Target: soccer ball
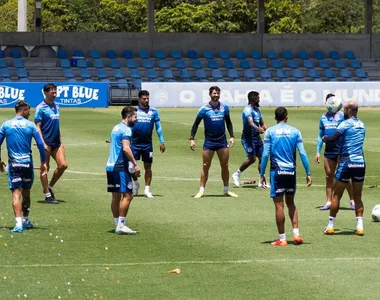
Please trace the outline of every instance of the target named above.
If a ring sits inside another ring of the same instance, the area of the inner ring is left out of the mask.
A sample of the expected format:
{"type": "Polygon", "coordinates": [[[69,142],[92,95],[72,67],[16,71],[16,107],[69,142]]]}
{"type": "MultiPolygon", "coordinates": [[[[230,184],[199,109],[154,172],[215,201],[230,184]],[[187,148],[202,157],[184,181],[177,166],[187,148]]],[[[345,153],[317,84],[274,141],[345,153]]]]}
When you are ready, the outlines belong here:
{"type": "Polygon", "coordinates": [[[375,222],[380,222],[380,204],[376,205],[375,205],[372,210],[372,220],[375,222]]]}
{"type": "Polygon", "coordinates": [[[331,113],[335,113],[339,111],[342,107],[342,101],[340,98],[333,96],[329,98],[328,98],[325,104],[327,111],[331,113]]]}

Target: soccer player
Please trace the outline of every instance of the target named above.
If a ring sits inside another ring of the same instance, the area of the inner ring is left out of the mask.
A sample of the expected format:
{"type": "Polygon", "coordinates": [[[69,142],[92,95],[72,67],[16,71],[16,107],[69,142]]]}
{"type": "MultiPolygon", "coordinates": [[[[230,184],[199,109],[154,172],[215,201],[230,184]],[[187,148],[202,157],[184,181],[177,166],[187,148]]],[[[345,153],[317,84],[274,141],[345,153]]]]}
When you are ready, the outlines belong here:
{"type": "MultiPolygon", "coordinates": [[[[40,169],[41,175],[47,172],[46,158],[44,145],[39,132],[35,124],[28,120],[30,113],[30,106],[26,101],[20,100],[15,105],[16,116],[13,118],[3,123],[0,129],[0,148],[5,138],[8,154],[8,179],[9,187],[12,193],[12,201],[16,224],[11,231],[21,233],[25,229],[32,229],[34,225],[30,222],[29,217],[31,203],[30,194],[30,190],[33,184],[34,176],[31,143],[33,137],[37,144],[40,154],[40,158],[41,164],[40,169]]],[[[3,173],[5,165],[2,161],[0,155],[0,169],[3,173]]]]}
{"type": "MultiPolygon", "coordinates": [[[[152,142],[152,134],[154,126],[156,127],[156,131],[160,142],[160,152],[164,153],[166,149],[158,110],[149,106],[149,92],[145,90],[140,90],[138,95],[139,101],[137,109],[137,122],[132,128],[132,134],[133,138],[132,143],[132,148],[133,154],[136,160],[140,160],[140,157],[144,163],[145,176],[145,188],[144,193],[145,197],[150,198],[154,197],[150,190],[152,178],[153,147],[152,142]]],[[[134,183],[133,194],[137,196],[140,185],[139,181],[137,179],[134,183]]]]}
{"type": "Polygon", "coordinates": [[[110,151],[106,167],[107,179],[107,191],[112,193],[111,211],[113,215],[116,228],[115,231],[116,234],[136,234],[136,231],[133,230],[126,226],[126,217],[133,197],[132,190],[132,182],[131,175],[128,171],[129,162],[131,162],[135,170],[135,174],[138,178],[140,171],[140,169],[134,157],[131,149],[132,133],[131,127],[135,126],[136,120],[136,108],[132,107],[124,107],[121,112],[122,121],[114,127],[111,133],[110,144],[110,151]]]}
{"type": "Polygon", "coordinates": [[[357,118],[358,109],[358,105],[356,101],[351,101],[344,104],[344,121],[340,123],[336,131],[333,135],[326,135],[322,138],[325,143],[333,142],[340,137],[342,138],[339,162],[335,177],[336,181],[330,209],[329,223],[325,229],[324,233],[328,235],[334,234],[334,224],[336,216],[339,210],[339,206],[342,195],[350,180],[352,181],[353,193],[353,199],[355,203],[356,223],[357,221],[356,234],[360,236],[364,236],[363,219],[363,211],[362,192],[365,175],[366,165],[363,151],[363,147],[365,136],[365,126],[362,121],[357,118]]]}
{"type": "MultiPolygon", "coordinates": [[[[332,143],[328,143],[325,145],[324,160],[324,166],[326,177],[326,197],[327,201],[325,205],[319,208],[321,210],[329,210],[331,205],[332,193],[334,185],[334,176],[338,162],[339,158],[340,148],[340,143],[339,139],[332,143]]],[[[316,155],[314,160],[316,163],[320,163],[320,154],[322,147],[323,142],[321,138],[325,135],[330,135],[334,134],[338,126],[344,119],[343,112],[339,111],[335,113],[327,112],[322,115],[319,122],[319,133],[317,143],[317,148],[316,155]]],[[[352,183],[348,182],[347,189],[350,199],[353,199],[352,194],[352,183]]],[[[353,211],[355,208],[354,200],[350,200],[350,206],[353,211]]],[[[329,98],[336,96],[333,94],[327,94],[325,103],[329,98]]]]}
{"type": "Polygon", "coordinates": [[[276,223],[279,234],[279,238],[270,244],[276,246],[287,246],[287,242],[285,230],[284,196],[293,229],[293,236],[294,244],[298,245],[303,243],[303,239],[300,235],[298,223],[298,212],[294,202],[294,198],[296,191],[296,149],[298,149],[302,163],[306,173],[306,183],[309,187],[312,183],[308,159],[303,143],[301,134],[299,130],[287,124],[288,113],[285,107],[278,107],[275,111],[275,117],[277,125],[269,127],[265,133],[264,142],[264,148],[260,173],[260,178],[261,184],[266,184],[265,171],[269,157],[271,161],[270,176],[271,180],[270,195],[275,205],[276,223]]]}
{"type": "Polygon", "coordinates": [[[267,128],[264,122],[259,106],[260,100],[259,93],[255,91],[248,92],[248,103],[244,109],[242,115],[243,126],[242,137],[241,141],[244,149],[246,153],[247,158],[241,165],[235,173],[233,173],[232,178],[235,186],[240,187],[240,182],[239,182],[241,173],[254,163],[257,157],[259,159],[258,168],[259,173],[260,171],[261,158],[263,149],[263,143],[260,137],[260,134],[264,133],[267,128]]]}
{"type": "Polygon", "coordinates": [[[46,99],[36,107],[35,118],[34,120],[38,128],[41,133],[46,152],[48,172],[50,167],[50,156],[56,161],[57,166],[49,183],[48,182],[48,177],[47,173],[40,176],[44,195],[45,193],[45,203],[54,204],[60,203],[57,201],[53,192],[53,187],[68,167],[65,156],[65,150],[61,139],[59,117],[60,119],[60,110],[58,104],[54,102],[57,94],[57,88],[54,84],[50,83],[44,86],[43,91],[46,99]]]}
{"type": "Polygon", "coordinates": [[[205,188],[208,178],[209,169],[211,165],[212,159],[216,151],[218,156],[221,168],[221,175],[224,186],[224,195],[231,197],[238,197],[238,195],[229,190],[229,171],[228,167],[229,155],[229,147],[232,147],[234,143],[234,136],[232,123],[230,118],[229,107],[219,101],[220,95],[220,88],[216,86],[209,87],[209,94],[211,99],[209,103],[201,107],[198,113],[191,130],[190,141],[190,147],[194,152],[196,144],[194,139],[199,125],[203,119],[204,125],[204,130],[205,138],[202,155],[203,159],[203,164],[201,172],[200,185],[200,189],[194,198],[200,198],[204,196],[205,188]],[[229,144],[227,144],[225,128],[226,125],[230,136],[229,144]]]}

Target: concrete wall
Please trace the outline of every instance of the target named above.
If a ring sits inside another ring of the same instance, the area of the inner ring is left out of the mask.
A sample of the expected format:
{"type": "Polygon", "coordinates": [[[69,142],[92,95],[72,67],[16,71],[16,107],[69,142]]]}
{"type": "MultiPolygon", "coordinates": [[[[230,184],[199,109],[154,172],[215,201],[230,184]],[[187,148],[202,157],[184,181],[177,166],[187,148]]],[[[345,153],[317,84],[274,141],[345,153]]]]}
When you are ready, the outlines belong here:
{"type": "Polygon", "coordinates": [[[174,49],[180,50],[184,53],[190,49],[196,50],[201,53],[205,50],[211,50],[215,51],[223,49],[232,53],[238,50],[244,50],[247,54],[252,50],[259,50],[264,53],[269,50],[274,50],[279,53],[284,49],[291,50],[295,53],[302,49],[310,53],[314,50],[337,50],[342,53],[349,49],[354,51],[358,58],[380,58],[380,35],[350,34],[285,34],[281,35],[267,34],[262,35],[256,34],[226,34],[170,33],[77,33],[61,32],[55,33],[48,32],[44,33],[0,33],[0,46],[41,45],[32,52],[32,56],[54,56],[54,51],[48,50],[50,45],[57,45],[70,53],[75,49],[82,49],[86,55],[90,49],[99,49],[104,56],[107,49],[115,49],[120,55],[124,49],[131,49],[136,55],[141,48],[152,52],[156,50],[164,50],[168,52],[174,49]]]}

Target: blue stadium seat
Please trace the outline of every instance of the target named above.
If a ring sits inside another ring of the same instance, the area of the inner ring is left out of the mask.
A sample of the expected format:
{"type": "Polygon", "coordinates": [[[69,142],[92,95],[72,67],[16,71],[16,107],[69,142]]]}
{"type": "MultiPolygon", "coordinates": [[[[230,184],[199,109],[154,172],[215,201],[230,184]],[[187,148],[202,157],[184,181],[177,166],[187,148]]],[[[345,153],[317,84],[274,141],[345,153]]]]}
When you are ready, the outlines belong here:
{"type": "Polygon", "coordinates": [[[17,49],[12,49],[11,52],[11,57],[14,58],[21,58],[21,52],[17,49]]]}
{"type": "Polygon", "coordinates": [[[246,69],[250,69],[251,68],[250,64],[248,60],[242,59],[244,60],[241,60],[239,64],[240,68],[246,69]]]}
{"type": "Polygon", "coordinates": [[[5,69],[0,69],[0,77],[3,78],[10,78],[11,76],[9,71],[6,67],[5,69]]]}
{"type": "Polygon", "coordinates": [[[165,79],[169,79],[167,80],[171,79],[174,79],[174,75],[172,71],[173,70],[167,69],[166,68],[163,72],[163,78],[165,79]]]}
{"type": "Polygon", "coordinates": [[[231,59],[227,59],[223,61],[224,67],[224,68],[229,69],[234,69],[235,67],[233,61],[231,59]]]}
{"type": "Polygon", "coordinates": [[[98,50],[94,49],[90,49],[89,54],[90,58],[95,59],[99,59],[101,58],[100,53],[98,50]]]}
{"type": "Polygon", "coordinates": [[[245,78],[251,80],[249,79],[254,79],[256,77],[254,71],[251,69],[246,69],[244,72],[244,76],[245,78]]]}
{"type": "Polygon", "coordinates": [[[315,69],[310,69],[308,75],[310,77],[313,79],[320,79],[320,77],[319,72],[315,69]]]}
{"type": "Polygon", "coordinates": [[[28,73],[26,69],[21,68],[17,70],[16,74],[18,77],[19,78],[26,78],[28,77],[28,73]]]}
{"type": "Polygon", "coordinates": [[[133,85],[136,89],[141,90],[142,86],[142,82],[141,79],[138,79],[134,80],[134,81],[133,85]]]}
{"type": "Polygon", "coordinates": [[[69,82],[76,82],[78,81],[74,78],[70,78],[66,81],[69,82]]]}
{"type": "Polygon", "coordinates": [[[285,70],[283,69],[278,69],[276,72],[276,76],[281,79],[288,79],[288,77],[285,70]]]}
{"type": "Polygon", "coordinates": [[[266,53],[266,58],[271,59],[278,59],[278,57],[275,51],[271,50],[266,53]]]}
{"type": "Polygon", "coordinates": [[[212,72],[211,77],[216,79],[220,79],[223,78],[223,75],[220,69],[216,69],[212,70],[212,72]]]}
{"type": "Polygon", "coordinates": [[[367,79],[367,75],[365,71],[362,69],[357,69],[355,72],[355,76],[362,79],[367,79]]]}
{"type": "Polygon", "coordinates": [[[281,69],[283,67],[281,61],[277,59],[275,59],[271,61],[271,66],[276,69],[281,69]]]}
{"type": "Polygon", "coordinates": [[[326,69],[324,72],[324,76],[329,79],[336,78],[334,71],[330,69],[326,69]]]}
{"type": "Polygon", "coordinates": [[[314,68],[314,64],[312,60],[308,59],[304,59],[306,60],[303,60],[303,67],[308,69],[312,69],[314,68]]]}
{"type": "Polygon", "coordinates": [[[122,89],[126,89],[130,87],[130,85],[129,81],[125,80],[127,79],[121,78],[123,79],[118,79],[117,83],[117,87],[122,89]]]}
{"type": "Polygon", "coordinates": [[[109,79],[102,79],[101,82],[103,82],[110,83],[109,79]]]}
{"type": "Polygon", "coordinates": [[[74,78],[74,75],[72,70],[70,69],[64,69],[64,76],[67,80],[68,79],[74,78]]]}
{"type": "Polygon", "coordinates": [[[113,73],[113,77],[117,79],[121,79],[125,78],[125,75],[121,69],[114,69],[113,73]]]}
{"type": "Polygon", "coordinates": [[[203,54],[203,57],[207,59],[214,59],[214,55],[212,51],[206,50],[205,50],[203,54]]]}
{"type": "Polygon", "coordinates": [[[100,69],[98,70],[97,71],[97,77],[100,79],[104,79],[108,78],[108,77],[107,73],[105,69],[100,69]]]}
{"type": "Polygon", "coordinates": [[[179,77],[184,81],[191,81],[191,77],[192,77],[190,72],[186,69],[181,69],[179,73],[179,77]]]}
{"type": "Polygon", "coordinates": [[[111,59],[109,63],[109,66],[114,69],[120,69],[121,67],[120,63],[118,59],[111,59]]]}
{"type": "Polygon", "coordinates": [[[198,69],[197,71],[196,69],[195,76],[196,78],[200,80],[204,79],[208,79],[207,78],[205,71],[202,69],[198,69]]]}
{"type": "Polygon", "coordinates": [[[93,80],[89,78],[88,78],[83,81],[85,82],[93,82],[93,80]]]}
{"type": "Polygon", "coordinates": [[[238,79],[240,77],[236,69],[229,69],[228,72],[227,77],[231,78],[232,79],[238,79]]]}
{"type": "Polygon", "coordinates": [[[342,59],[339,59],[335,60],[335,67],[340,69],[344,69],[346,68],[345,63],[342,59]]]}
{"type": "Polygon", "coordinates": [[[198,55],[196,51],[194,50],[188,50],[187,55],[188,58],[191,59],[198,59],[198,55]]]}
{"type": "Polygon", "coordinates": [[[305,51],[302,50],[298,51],[298,57],[299,59],[308,60],[309,58],[309,54],[305,51]]]}
{"type": "Polygon", "coordinates": [[[313,56],[314,58],[319,60],[324,59],[325,59],[325,56],[323,52],[319,50],[317,50],[313,52],[313,56]]]}
{"type": "Polygon", "coordinates": [[[198,59],[194,59],[193,61],[192,59],[191,66],[192,68],[197,69],[202,69],[202,65],[200,61],[198,59]]]}
{"type": "Polygon", "coordinates": [[[126,67],[130,69],[137,69],[138,66],[137,65],[136,61],[133,59],[127,59],[126,63],[126,67]]]}
{"type": "Polygon", "coordinates": [[[68,55],[66,51],[62,49],[58,49],[57,53],[57,57],[61,59],[67,59],[68,57],[68,55]]]}
{"type": "Polygon", "coordinates": [[[324,59],[320,59],[322,60],[319,60],[319,67],[325,69],[329,69],[330,67],[330,65],[328,61],[324,59]]]}
{"type": "Polygon", "coordinates": [[[244,51],[240,50],[237,50],[235,53],[235,57],[238,59],[246,59],[246,55],[245,55],[244,51]]]}
{"type": "Polygon", "coordinates": [[[352,50],[349,50],[345,51],[345,58],[352,60],[350,59],[356,59],[356,57],[353,51],[352,50]]]}
{"type": "Polygon", "coordinates": [[[332,59],[337,60],[335,59],[340,59],[340,56],[338,52],[334,50],[333,50],[329,52],[329,58],[332,59]]]}
{"type": "Polygon", "coordinates": [[[19,78],[19,81],[22,82],[30,82],[30,80],[26,77],[22,77],[24,78],[19,78]]]}
{"type": "Polygon", "coordinates": [[[159,60],[158,65],[159,68],[164,69],[169,69],[170,67],[170,66],[167,60],[163,59],[165,60],[159,60]]]}
{"type": "Polygon", "coordinates": [[[4,58],[5,56],[4,51],[0,49],[0,58],[4,58]]]}
{"type": "Polygon", "coordinates": [[[282,58],[287,59],[293,59],[293,55],[291,51],[287,50],[283,50],[285,51],[282,51],[282,58]]]}
{"type": "Polygon", "coordinates": [[[292,69],[297,69],[299,68],[298,64],[296,60],[290,59],[292,60],[288,60],[287,67],[291,68],[292,69]]]}
{"type": "Polygon", "coordinates": [[[222,59],[230,59],[230,55],[229,55],[228,51],[224,50],[220,50],[222,51],[219,51],[219,57],[222,59]]]}
{"type": "Polygon", "coordinates": [[[157,59],[162,60],[162,59],[166,59],[166,55],[164,51],[162,50],[156,50],[154,53],[154,57],[157,59]]]}
{"type": "Polygon", "coordinates": [[[0,58],[0,68],[7,68],[7,63],[5,59],[0,58]]]}
{"type": "Polygon", "coordinates": [[[176,50],[172,50],[171,53],[171,57],[174,59],[182,59],[182,55],[180,51],[176,50]]]}
{"type": "Polygon", "coordinates": [[[24,68],[24,61],[21,59],[13,59],[13,66],[16,68],[24,68]]]}
{"type": "Polygon", "coordinates": [[[350,65],[350,67],[357,69],[361,68],[361,66],[360,62],[355,59],[353,59],[349,61],[350,65]]]}
{"type": "Polygon", "coordinates": [[[66,68],[64,69],[69,68],[71,67],[70,62],[68,59],[61,59],[59,63],[59,64],[61,68],[66,68]]]}
{"type": "Polygon", "coordinates": [[[254,51],[251,51],[250,56],[251,54],[251,58],[256,59],[261,59],[262,57],[261,52],[256,50],[252,50],[254,51]]]}
{"type": "Polygon", "coordinates": [[[123,58],[126,59],[131,59],[135,58],[133,56],[133,54],[131,50],[124,50],[123,53],[123,58]]]}
{"type": "Polygon", "coordinates": [[[80,77],[84,79],[88,79],[91,78],[91,75],[89,70],[87,69],[81,69],[80,72],[80,77]]]}
{"type": "Polygon", "coordinates": [[[86,60],[84,59],[78,59],[77,62],[77,67],[80,68],[87,68],[88,66],[88,64],[86,60]]]}
{"type": "Polygon", "coordinates": [[[113,59],[111,60],[116,59],[117,59],[117,56],[116,51],[111,49],[112,50],[107,50],[106,53],[106,57],[109,59],[113,59]]]}
{"type": "Polygon", "coordinates": [[[256,68],[261,69],[266,69],[267,67],[266,62],[264,60],[260,59],[258,60],[256,60],[255,63],[256,68]]]}
{"type": "Polygon", "coordinates": [[[296,78],[297,79],[302,79],[304,78],[304,74],[302,70],[300,69],[294,69],[292,72],[292,77],[296,78]]]}
{"type": "Polygon", "coordinates": [[[344,78],[345,79],[352,79],[352,73],[350,71],[346,69],[342,69],[340,72],[340,77],[344,78]]]}
{"type": "Polygon", "coordinates": [[[100,59],[94,59],[93,61],[93,65],[95,68],[100,69],[104,68],[104,65],[102,60],[100,59]]]}
{"type": "Polygon", "coordinates": [[[78,57],[84,57],[83,51],[78,49],[77,49],[73,51],[73,56],[78,57]]]}
{"type": "Polygon", "coordinates": [[[139,51],[139,58],[142,59],[150,59],[150,56],[148,51],[147,50],[143,50],[143,49],[139,51]]]}
{"type": "Polygon", "coordinates": [[[269,79],[273,76],[271,76],[271,71],[267,69],[264,69],[260,71],[260,77],[265,79],[269,79]]]}
{"type": "Polygon", "coordinates": [[[180,69],[184,69],[186,68],[185,61],[181,59],[178,59],[175,63],[175,68],[180,69]]]}
{"type": "Polygon", "coordinates": [[[141,79],[141,75],[139,71],[136,69],[131,69],[130,72],[130,74],[129,74],[132,79],[141,79]]]}

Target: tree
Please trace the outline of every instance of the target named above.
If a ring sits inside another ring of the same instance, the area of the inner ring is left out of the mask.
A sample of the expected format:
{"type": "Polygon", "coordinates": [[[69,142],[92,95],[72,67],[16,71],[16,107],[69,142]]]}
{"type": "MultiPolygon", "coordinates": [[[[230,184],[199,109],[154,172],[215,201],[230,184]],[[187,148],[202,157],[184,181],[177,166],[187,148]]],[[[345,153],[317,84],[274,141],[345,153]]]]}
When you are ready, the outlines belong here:
{"type": "Polygon", "coordinates": [[[303,0],[288,0],[278,1],[273,0],[265,2],[265,14],[266,32],[271,33],[298,33],[302,32],[302,6],[303,0]]]}

